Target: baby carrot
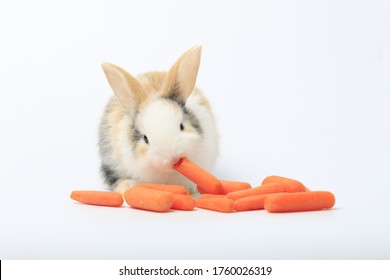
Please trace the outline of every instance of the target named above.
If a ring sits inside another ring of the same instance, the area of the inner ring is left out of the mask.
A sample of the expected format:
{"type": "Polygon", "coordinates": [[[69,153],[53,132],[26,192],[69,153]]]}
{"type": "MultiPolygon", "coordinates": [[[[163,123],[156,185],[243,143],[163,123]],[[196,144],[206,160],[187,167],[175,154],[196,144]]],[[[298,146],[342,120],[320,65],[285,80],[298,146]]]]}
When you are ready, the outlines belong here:
{"type": "Polygon", "coordinates": [[[289,212],[308,211],[312,211],[325,209],[333,207],[335,203],[335,199],[334,195],[330,192],[326,191],[311,191],[309,192],[286,193],[274,194],[268,195],[266,199],[264,204],[264,208],[269,212],[274,213],[289,212]]]}
{"type": "Polygon", "coordinates": [[[175,169],[190,180],[197,184],[202,190],[208,193],[217,194],[221,194],[221,184],[219,180],[214,176],[199,166],[192,162],[186,158],[181,158],[174,166],[175,169]]]}
{"type": "Polygon", "coordinates": [[[287,192],[307,191],[308,189],[300,182],[296,180],[289,178],[273,175],[274,176],[269,176],[263,179],[262,185],[265,184],[272,182],[276,182],[288,185],[291,190],[287,192]]]}
{"type": "Polygon", "coordinates": [[[227,198],[227,196],[226,195],[218,194],[210,194],[204,193],[202,194],[201,195],[201,199],[214,198],[227,198]]]}
{"type": "Polygon", "coordinates": [[[240,198],[250,196],[257,195],[261,195],[262,193],[260,187],[256,187],[251,189],[243,190],[239,191],[231,192],[226,195],[229,199],[236,200],[240,198]]]}
{"type": "MultiPolygon", "coordinates": [[[[245,182],[231,181],[223,180],[219,180],[221,184],[221,195],[225,195],[228,193],[241,190],[250,189],[251,187],[251,185],[250,184],[245,182]]],[[[208,192],[203,189],[199,186],[197,186],[199,193],[204,194],[208,194],[208,192]]]]}
{"type": "Polygon", "coordinates": [[[226,194],[232,192],[251,188],[251,186],[249,183],[243,182],[234,181],[220,180],[221,185],[222,189],[222,194],[226,194]]]}
{"type": "Polygon", "coordinates": [[[172,193],[159,190],[150,189],[140,186],[135,186],[128,189],[124,194],[125,201],[132,207],[147,210],[159,212],[167,212],[171,207],[173,203],[173,197],[172,193]]]}
{"type": "Polygon", "coordinates": [[[233,192],[227,194],[227,197],[234,200],[244,197],[256,195],[261,195],[265,194],[274,193],[285,192],[286,190],[285,186],[279,183],[275,182],[271,183],[270,183],[262,185],[258,187],[253,188],[239,191],[233,192]]]}
{"type": "Polygon", "coordinates": [[[234,206],[236,211],[244,211],[255,210],[264,209],[264,203],[267,196],[267,194],[263,194],[265,195],[257,195],[245,197],[238,199],[234,201],[234,206]]]}
{"type": "Polygon", "coordinates": [[[151,184],[143,183],[136,186],[141,186],[146,188],[153,189],[170,192],[174,194],[178,194],[189,195],[188,191],[187,190],[184,186],[180,185],[176,185],[158,184],[151,184]]]}
{"type": "Polygon", "coordinates": [[[102,206],[120,207],[123,203],[123,199],[122,195],[116,192],[103,191],[83,190],[76,190],[71,192],[70,198],[77,201],[88,204],[102,206]]]}
{"type": "Polygon", "coordinates": [[[200,194],[205,194],[208,193],[199,186],[197,186],[197,189],[200,194]]]}
{"type": "Polygon", "coordinates": [[[220,196],[224,196],[224,194],[222,194],[222,187],[221,189],[221,193],[217,194],[213,194],[206,191],[199,186],[197,186],[197,189],[200,194],[205,195],[203,194],[211,195],[220,196]]]}
{"type": "Polygon", "coordinates": [[[262,189],[262,193],[265,194],[272,193],[287,192],[291,193],[296,192],[305,192],[306,190],[306,188],[302,185],[297,185],[299,184],[294,185],[282,182],[270,182],[272,183],[267,183],[260,186],[258,187],[262,189]]]}
{"type": "Polygon", "coordinates": [[[192,196],[188,195],[178,194],[173,194],[173,203],[171,207],[171,209],[182,210],[192,210],[195,206],[195,200],[192,196]]]}
{"type": "Polygon", "coordinates": [[[240,198],[249,196],[258,195],[269,194],[287,192],[305,192],[305,188],[301,186],[293,186],[288,184],[276,182],[270,182],[254,188],[239,191],[233,192],[227,194],[227,197],[231,199],[236,200],[240,198]]]}
{"type": "Polygon", "coordinates": [[[196,200],[196,207],[214,211],[229,213],[234,211],[234,205],[233,200],[226,198],[209,198],[205,199],[200,199],[196,200]]]}

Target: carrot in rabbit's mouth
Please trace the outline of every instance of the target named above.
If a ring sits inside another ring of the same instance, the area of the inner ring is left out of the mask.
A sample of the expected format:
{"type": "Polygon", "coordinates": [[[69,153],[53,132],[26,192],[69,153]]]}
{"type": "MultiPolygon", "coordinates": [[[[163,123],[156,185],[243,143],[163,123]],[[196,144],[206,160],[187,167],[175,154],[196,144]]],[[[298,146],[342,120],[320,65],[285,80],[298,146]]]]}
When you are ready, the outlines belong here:
{"type": "Polygon", "coordinates": [[[174,165],[175,169],[190,180],[197,184],[198,188],[200,188],[208,193],[217,194],[222,194],[222,188],[221,183],[215,176],[211,174],[207,171],[186,158],[183,157],[174,165]]]}

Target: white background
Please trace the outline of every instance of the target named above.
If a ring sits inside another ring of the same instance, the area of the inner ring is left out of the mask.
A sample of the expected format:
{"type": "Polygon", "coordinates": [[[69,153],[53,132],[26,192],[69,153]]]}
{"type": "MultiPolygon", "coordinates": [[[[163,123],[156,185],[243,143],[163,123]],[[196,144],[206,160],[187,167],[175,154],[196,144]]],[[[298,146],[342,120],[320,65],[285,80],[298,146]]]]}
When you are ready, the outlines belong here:
{"type": "Polygon", "coordinates": [[[390,259],[390,254],[390,18],[390,3],[386,1],[198,1],[2,1],[0,5],[0,227],[0,259],[390,259]],[[328,211],[272,215],[264,211],[224,214],[202,210],[161,214],[131,209],[125,206],[118,209],[81,205],[68,198],[73,189],[105,189],[98,171],[97,128],[105,103],[112,93],[99,64],[103,61],[116,63],[135,75],[150,70],[167,70],[184,51],[198,43],[204,45],[198,83],[214,107],[221,137],[221,155],[214,172],[219,178],[247,181],[256,187],[265,176],[276,174],[300,180],[312,190],[331,190],[337,198],[335,209],[328,211]]]}

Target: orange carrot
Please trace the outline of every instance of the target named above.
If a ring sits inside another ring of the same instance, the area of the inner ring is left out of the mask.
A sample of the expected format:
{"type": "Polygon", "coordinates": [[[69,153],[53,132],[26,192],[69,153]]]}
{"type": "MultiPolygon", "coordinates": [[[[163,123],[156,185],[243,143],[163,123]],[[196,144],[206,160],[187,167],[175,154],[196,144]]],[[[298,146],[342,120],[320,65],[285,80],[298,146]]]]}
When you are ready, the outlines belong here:
{"type": "Polygon", "coordinates": [[[173,203],[171,207],[171,209],[182,210],[192,210],[195,206],[195,200],[192,196],[188,195],[178,194],[173,194],[173,203]]]}
{"type": "Polygon", "coordinates": [[[261,186],[249,189],[233,192],[227,194],[227,197],[234,200],[244,197],[256,195],[260,195],[274,193],[286,192],[289,188],[285,185],[275,182],[274,183],[270,183],[262,185],[261,186]]]}
{"type": "Polygon", "coordinates": [[[197,186],[197,189],[200,194],[204,194],[217,195],[225,195],[223,194],[222,193],[222,187],[221,189],[221,193],[215,194],[210,193],[207,191],[203,189],[199,186],[197,186]]]}
{"type": "Polygon", "coordinates": [[[311,191],[309,192],[286,193],[274,194],[268,195],[266,199],[264,204],[264,208],[269,212],[274,213],[289,212],[308,211],[320,210],[334,207],[335,201],[335,197],[331,192],[325,191],[311,191]]]}
{"type": "MultiPolygon", "coordinates": [[[[251,185],[248,183],[244,182],[228,181],[224,180],[220,180],[221,186],[221,195],[225,195],[228,193],[232,192],[251,188],[251,185]]],[[[203,189],[199,186],[197,186],[199,193],[204,194],[209,194],[208,192],[203,189]]]]}
{"type": "Polygon", "coordinates": [[[139,186],[134,187],[130,188],[125,192],[124,196],[125,200],[131,207],[136,208],[153,211],[160,212],[167,212],[171,207],[173,203],[173,197],[172,193],[159,190],[156,190],[139,186]]]}
{"type": "MultiPolygon", "coordinates": [[[[263,194],[261,189],[259,188],[261,187],[257,187],[253,188],[245,190],[237,191],[229,193],[226,195],[227,197],[233,200],[236,200],[244,197],[256,195],[261,195],[263,194]]],[[[278,186],[280,186],[279,183],[278,186]]]]}
{"type": "Polygon", "coordinates": [[[197,189],[200,194],[205,194],[208,193],[199,186],[197,186],[197,189]]]}
{"type": "Polygon", "coordinates": [[[217,194],[221,194],[222,190],[221,189],[221,184],[219,180],[214,176],[199,166],[192,162],[186,158],[181,158],[174,166],[175,169],[190,180],[197,184],[201,189],[208,193],[217,194]]]}
{"type": "Polygon", "coordinates": [[[269,195],[265,194],[263,195],[257,195],[245,197],[238,199],[234,201],[234,206],[236,211],[244,211],[255,210],[264,209],[264,205],[265,199],[269,195]]]}
{"type": "Polygon", "coordinates": [[[196,207],[214,211],[229,213],[234,211],[234,205],[233,200],[226,198],[209,198],[205,199],[200,199],[196,200],[196,207]]]}
{"type": "Polygon", "coordinates": [[[204,193],[202,194],[201,195],[201,199],[214,198],[227,198],[227,196],[226,195],[218,194],[210,194],[204,193]]]}
{"type": "Polygon", "coordinates": [[[236,200],[240,198],[249,196],[258,195],[269,194],[287,192],[304,192],[306,191],[304,186],[292,185],[291,185],[284,183],[274,182],[270,182],[254,188],[244,190],[233,192],[227,194],[227,197],[231,199],[236,200]]]}
{"type": "MultiPolygon", "coordinates": [[[[262,183],[262,185],[265,184],[272,182],[276,182],[288,185],[291,189],[295,189],[301,191],[307,191],[308,189],[300,182],[296,180],[289,178],[273,175],[265,178],[264,179],[262,183]]],[[[294,191],[288,191],[291,192],[296,192],[294,191]]]]}
{"type": "Polygon", "coordinates": [[[221,180],[220,181],[222,188],[222,194],[226,194],[232,192],[241,190],[250,189],[251,187],[252,186],[248,183],[244,182],[233,181],[221,180]]]}
{"type": "Polygon", "coordinates": [[[143,183],[136,186],[141,186],[147,188],[164,191],[173,193],[174,194],[178,194],[189,195],[188,191],[187,190],[184,186],[180,185],[176,185],[158,184],[151,184],[143,183]]]}
{"type": "Polygon", "coordinates": [[[71,192],[70,198],[77,201],[88,204],[102,206],[120,207],[123,203],[123,198],[121,194],[115,192],[105,191],[82,190],[76,190],[71,192]]]}
{"type": "Polygon", "coordinates": [[[306,190],[306,188],[302,185],[294,184],[290,184],[283,182],[270,182],[272,183],[267,183],[260,186],[258,187],[262,188],[262,192],[263,194],[272,193],[287,192],[291,193],[296,192],[305,192],[306,190]],[[280,184],[279,185],[279,186],[276,185],[280,184]]]}

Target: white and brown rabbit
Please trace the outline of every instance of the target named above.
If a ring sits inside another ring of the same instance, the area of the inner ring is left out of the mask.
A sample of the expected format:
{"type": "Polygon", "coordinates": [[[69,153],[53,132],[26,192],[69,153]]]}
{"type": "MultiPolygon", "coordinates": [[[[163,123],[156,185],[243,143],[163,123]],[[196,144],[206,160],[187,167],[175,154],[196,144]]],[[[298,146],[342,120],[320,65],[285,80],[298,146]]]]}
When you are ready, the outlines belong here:
{"type": "Polygon", "coordinates": [[[173,168],[173,164],[177,162],[179,158],[186,157],[207,170],[211,169],[215,163],[218,153],[218,137],[215,120],[210,104],[200,91],[195,85],[200,62],[201,46],[195,46],[183,54],[168,72],[150,72],[143,74],[136,78],[117,66],[103,62],[102,67],[115,94],[110,100],[107,105],[101,121],[99,133],[99,147],[101,159],[101,171],[105,181],[113,190],[122,193],[129,187],[143,182],[147,183],[178,184],[185,185],[191,193],[197,192],[195,186],[173,168]]]}

